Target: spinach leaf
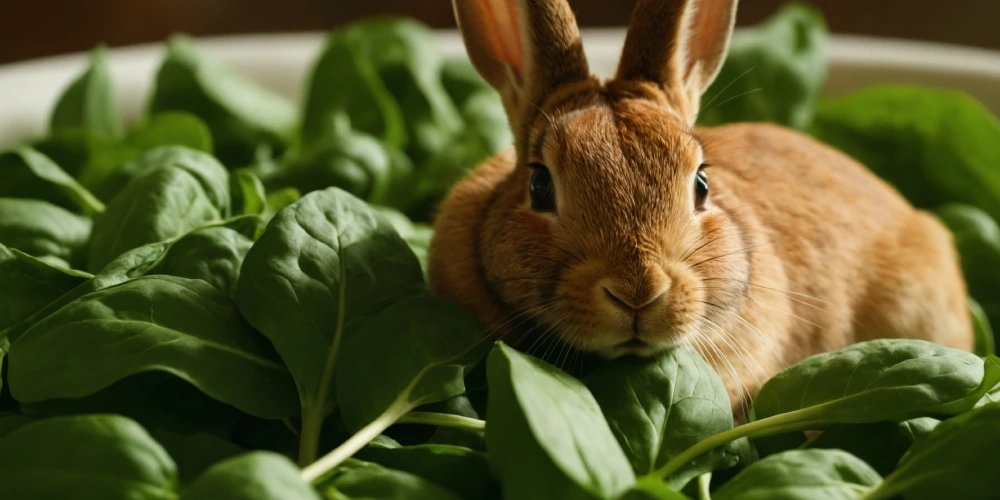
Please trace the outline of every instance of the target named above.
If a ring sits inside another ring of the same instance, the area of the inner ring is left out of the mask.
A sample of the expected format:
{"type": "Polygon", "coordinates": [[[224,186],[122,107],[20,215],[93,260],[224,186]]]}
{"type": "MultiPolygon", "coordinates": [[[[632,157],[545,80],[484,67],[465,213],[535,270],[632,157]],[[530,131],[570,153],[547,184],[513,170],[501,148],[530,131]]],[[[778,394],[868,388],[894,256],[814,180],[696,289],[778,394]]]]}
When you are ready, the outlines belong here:
{"type": "Polygon", "coordinates": [[[202,53],[188,37],[176,36],[170,40],[166,57],[156,76],[155,89],[149,107],[149,113],[154,114],[171,110],[187,111],[201,118],[208,125],[214,140],[217,157],[226,165],[241,166],[250,162],[258,145],[267,144],[280,149],[287,143],[295,127],[296,117],[294,106],[282,97],[269,91],[246,79],[202,53]]]}
{"type": "Polygon", "coordinates": [[[91,54],[87,69],[64,90],[57,103],[50,120],[51,129],[80,128],[113,137],[121,134],[121,126],[117,110],[114,87],[108,63],[107,51],[104,46],[98,46],[91,54]]]}
{"type": "Polygon", "coordinates": [[[867,497],[874,499],[887,499],[902,494],[909,500],[956,498],[992,498],[995,494],[995,462],[988,460],[1000,446],[1000,402],[988,404],[940,423],[932,432],[916,442],[906,455],[902,458],[896,471],[886,477],[883,483],[867,497]]]}
{"type": "MultiPolygon", "coordinates": [[[[485,154],[482,159],[497,153],[513,145],[513,136],[499,94],[490,89],[473,94],[464,101],[459,109],[466,126],[465,135],[472,135],[482,147],[485,154]]],[[[474,164],[466,167],[471,168],[474,164]]]]}
{"type": "Polygon", "coordinates": [[[487,454],[457,446],[434,444],[421,445],[389,448],[376,446],[369,446],[359,451],[357,455],[359,459],[379,464],[385,467],[415,475],[441,486],[455,493],[462,498],[486,499],[500,499],[500,488],[491,474],[487,454]]]}
{"type": "Polygon", "coordinates": [[[19,413],[34,419],[46,419],[54,417],[81,416],[92,414],[116,414],[132,419],[157,436],[163,432],[181,435],[206,434],[227,440],[235,428],[239,419],[245,414],[233,407],[208,397],[196,387],[172,374],[162,371],[150,371],[133,375],[89,396],[69,399],[53,399],[32,403],[23,402],[19,404],[19,413]]]}
{"type": "MultiPolygon", "coordinates": [[[[984,311],[991,323],[1000,324],[1000,274],[993,272],[983,272],[984,269],[996,269],[1000,264],[1000,228],[989,214],[973,206],[957,204],[948,204],[937,209],[936,215],[952,232],[969,292],[984,311]]],[[[977,346],[977,353],[979,348],[986,349],[985,340],[979,340],[977,346]]],[[[999,332],[993,332],[995,344],[999,332]]]]}
{"type": "Polygon", "coordinates": [[[283,188],[267,192],[266,209],[264,216],[268,220],[284,208],[299,200],[301,196],[300,192],[294,188],[283,188]]]}
{"type": "Polygon", "coordinates": [[[247,169],[239,169],[232,172],[230,179],[231,183],[230,190],[232,194],[232,207],[234,214],[244,214],[263,215],[267,208],[266,194],[264,186],[259,178],[247,169]]]}
{"type": "Polygon", "coordinates": [[[338,187],[373,204],[398,206],[405,209],[406,195],[411,187],[407,184],[413,169],[411,162],[403,153],[367,135],[354,132],[342,132],[326,139],[290,162],[288,166],[264,180],[269,188],[294,187],[300,192],[305,193],[330,187],[338,187]]]}
{"type": "Polygon", "coordinates": [[[298,468],[286,458],[275,453],[259,451],[238,456],[214,465],[182,491],[180,500],[320,500],[319,495],[306,483],[300,478],[298,468]]]}
{"type": "Polygon", "coordinates": [[[763,385],[752,408],[756,420],[796,411],[798,421],[813,421],[817,423],[867,423],[885,420],[904,420],[929,414],[957,414],[971,409],[982,396],[1000,380],[1000,367],[992,366],[973,354],[924,341],[909,339],[879,339],[852,345],[839,351],[815,355],[782,371],[763,385]]]}
{"type": "Polygon", "coordinates": [[[389,424],[420,405],[444,400],[463,393],[465,371],[481,358],[483,331],[475,317],[448,301],[426,297],[408,297],[393,303],[372,317],[359,319],[347,328],[341,348],[342,354],[336,369],[336,392],[341,416],[349,430],[356,431],[379,418],[391,418],[389,424]]]}
{"type": "Polygon", "coordinates": [[[354,459],[348,459],[345,463],[328,476],[324,477],[316,488],[324,494],[325,498],[332,500],[369,499],[419,500],[431,499],[440,500],[460,500],[458,495],[432,482],[410,473],[391,469],[354,459]]]}
{"type": "MultiPolygon", "coordinates": [[[[78,178],[81,171],[89,160],[94,151],[113,147],[118,139],[110,137],[82,128],[65,128],[52,131],[48,136],[29,142],[27,145],[49,158],[65,172],[74,178],[78,178]]],[[[81,183],[86,187],[86,183],[81,183]]]]}
{"type": "Polygon", "coordinates": [[[732,40],[726,60],[713,84],[704,94],[707,98],[698,117],[699,124],[709,126],[735,122],[758,121],[771,122],[799,129],[806,129],[812,120],[816,104],[826,78],[827,31],[821,12],[814,7],[801,3],[790,3],[763,23],[737,36],[732,40]]]}
{"type": "Polygon", "coordinates": [[[343,125],[338,122],[346,118],[348,127],[375,137],[386,144],[396,148],[405,148],[408,139],[403,114],[399,104],[386,88],[372,61],[368,58],[366,46],[369,42],[365,33],[354,26],[346,26],[333,31],[329,35],[308,80],[301,131],[302,144],[307,148],[343,131],[343,125]]]}
{"type": "Polygon", "coordinates": [[[850,155],[895,186],[909,201],[919,208],[933,209],[945,203],[953,202],[970,204],[982,209],[995,219],[1000,218],[1000,171],[994,167],[1000,163],[1000,122],[976,100],[961,92],[902,85],[872,86],[849,95],[819,101],[811,132],[814,136],[850,155]]]}
{"type": "Polygon", "coordinates": [[[149,431],[154,439],[166,450],[177,466],[180,484],[187,484],[215,464],[246,452],[243,448],[214,435],[202,432],[190,434],[184,434],[158,429],[149,431]]]}
{"type": "Polygon", "coordinates": [[[973,332],[975,337],[974,352],[976,355],[983,356],[995,354],[995,344],[994,333],[984,310],[981,305],[972,298],[968,297],[968,305],[972,319],[973,332]]]}
{"type": "Polygon", "coordinates": [[[36,257],[54,257],[67,262],[76,267],[84,258],[85,247],[90,236],[92,223],[90,218],[71,213],[59,207],[40,200],[9,198],[0,198],[0,243],[36,257]]]}
{"type": "Polygon", "coordinates": [[[632,487],[616,498],[618,500],[688,500],[688,497],[681,493],[677,492],[670,488],[667,484],[656,478],[640,478],[632,487]]]}
{"type": "Polygon", "coordinates": [[[23,426],[0,439],[0,482],[5,496],[24,500],[60,498],[144,499],[176,499],[175,489],[177,481],[175,465],[167,454],[140,425],[124,417],[112,415],[93,415],[89,416],[55,418],[37,421],[23,426]]]}
{"type": "Polygon", "coordinates": [[[44,200],[68,210],[90,215],[103,212],[105,208],[103,203],[44,155],[30,148],[22,147],[0,154],[0,172],[4,177],[4,182],[0,184],[0,197],[30,198],[44,200]]]}
{"type": "Polygon", "coordinates": [[[213,149],[211,134],[206,124],[194,115],[182,112],[165,112],[147,118],[137,124],[119,141],[107,144],[99,143],[91,146],[86,161],[79,170],[78,178],[82,184],[92,190],[104,200],[109,201],[131,179],[127,176],[116,175],[121,167],[132,162],[150,150],[165,146],[179,146],[210,154],[213,149]],[[112,182],[106,182],[110,178],[114,178],[112,182]]]}
{"type": "Polygon", "coordinates": [[[86,295],[61,308],[26,331],[11,345],[9,379],[12,393],[17,400],[28,403],[50,399],[80,397],[95,393],[128,376],[151,370],[163,370],[189,382],[211,397],[232,405],[247,413],[267,418],[279,418],[295,415],[297,408],[292,383],[285,368],[276,360],[270,345],[244,322],[227,296],[203,281],[165,276],[147,276],[86,295]]]}
{"type": "Polygon", "coordinates": [[[390,224],[360,200],[336,187],[306,195],[277,214],[246,256],[236,288],[235,297],[240,310],[250,323],[271,340],[295,379],[302,407],[304,446],[299,463],[312,463],[322,422],[337,404],[337,385],[335,378],[344,330],[355,319],[371,315],[402,298],[420,293],[425,289],[420,268],[412,253],[390,224]]]}
{"type": "Polygon", "coordinates": [[[430,243],[433,236],[433,230],[430,225],[421,223],[415,223],[400,212],[388,207],[374,206],[372,208],[389,221],[402,238],[404,239],[417,258],[426,277],[427,265],[427,259],[430,243]]]}
{"type": "Polygon", "coordinates": [[[0,338],[5,329],[25,319],[88,279],[90,275],[82,272],[59,268],[19,251],[0,244],[0,284],[0,338]]]}
{"type": "Polygon", "coordinates": [[[31,418],[9,412],[0,412],[0,439],[17,429],[32,422],[31,418]]]}
{"type": "Polygon", "coordinates": [[[746,468],[712,494],[713,500],[750,500],[754,499],[781,500],[805,500],[817,498],[840,499],[857,499],[880,482],[881,478],[872,468],[858,458],[840,450],[791,450],[768,457],[746,468]]]}
{"type": "Polygon", "coordinates": [[[886,476],[895,469],[900,459],[913,444],[917,440],[932,431],[939,421],[928,416],[897,423],[888,421],[878,422],[869,424],[837,425],[825,430],[820,434],[806,443],[804,447],[811,449],[838,449],[849,453],[863,460],[881,475],[886,476]]]}
{"type": "Polygon", "coordinates": [[[592,395],[582,383],[543,361],[518,352],[499,341],[489,355],[487,366],[490,388],[487,417],[486,440],[490,461],[503,486],[506,498],[607,498],[621,493],[635,482],[635,477],[627,459],[592,395]]]}
{"type": "Polygon", "coordinates": [[[457,107],[462,108],[469,98],[479,93],[492,91],[488,84],[481,78],[470,61],[466,58],[453,58],[444,60],[441,69],[441,77],[442,85],[457,107]]]}
{"type": "MultiPolygon", "coordinates": [[[[636,475],[649,474],[689,447],[708,437],[733,428],[733,418],[728,393],[715,371],[693,351],[687,348],[674,348],[652,360],[632,357],[621,358],[603,366],[588,376],[585,382],[599,404],[610,427],[629,460],[636,475]]],[[[734,445],[701,456],[667,479],[672,488],[680,489],[692,478],[721,466],[733,466],[737,457],[734,445]]]]}
{"type": "Polygon", "coordinates": [[[353,31],[359,41],[357,54],[368,61],[374,67],[387,91],[396,101],[405,119],[404,123],[409,140],[405,150],[416,163],[421,162],[447,145],[453,136],[462,130],[462,120],[441,83],[440,74],[444,59],[428,28],[416,21],[400,18],[380,18],[357,22],[343,29],[353,31]]]}
{"type": "Polygon", "coordinates": [[[137,161],[141,163],[156,165],[134,180],[110,202],[105,213],[95,221],[90,246],[89,269],[97,271],[123,252],[150,243],[176,237],[202,225],[229,216],[228,172],[210,156],[183,148],[171,148],[152,150],[137,161]]]}
{"type": "Polygon", "coordinates": [[[35,313],[16,324],[0,332],[0,338],[7,336],[13,341],[40,320],[48,316],[63,306],[87,294],[120,284],[132,279],[151,274],[163,274],[206,281],[227,294],[237,280],[242,260],[250,246],[249,241],[260,229],[261,220],[254,216],[243,216],[203,226],[176,238],[146,245],[124,253],[111,262],[91,279],[77,286],[35,313]]]}

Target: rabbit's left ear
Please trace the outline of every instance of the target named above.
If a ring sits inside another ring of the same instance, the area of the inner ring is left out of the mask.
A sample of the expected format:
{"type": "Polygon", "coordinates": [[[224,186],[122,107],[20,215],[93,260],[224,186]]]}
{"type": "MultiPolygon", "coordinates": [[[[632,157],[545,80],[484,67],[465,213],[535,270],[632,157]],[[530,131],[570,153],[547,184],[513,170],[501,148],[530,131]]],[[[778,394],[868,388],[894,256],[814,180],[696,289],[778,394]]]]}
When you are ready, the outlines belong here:
{"type": "Polygon", "coordinates": [[[715,79],[726,56],[736,16],[737,0],[639,0],[632,16],[616,78],[620,80],[634,80],[654,82],[673,95],[679,93],[684,102],[676,103],[678,109],[692,124],[696,117],[701,96],[715,79]]]}

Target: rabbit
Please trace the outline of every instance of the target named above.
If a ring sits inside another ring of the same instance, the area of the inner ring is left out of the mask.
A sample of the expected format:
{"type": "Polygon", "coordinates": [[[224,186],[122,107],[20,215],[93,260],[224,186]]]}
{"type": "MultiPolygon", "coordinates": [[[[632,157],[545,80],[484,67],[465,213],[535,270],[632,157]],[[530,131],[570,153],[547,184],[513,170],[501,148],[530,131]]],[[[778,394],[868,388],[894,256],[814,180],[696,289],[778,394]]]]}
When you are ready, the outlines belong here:
{"type": "Polygon", "coordinates": [[[453,7],[468,55],[479,74],[500,94],[515,139],[513,148],[486,160],[453,186],[439,206],[428,259],[430,293],[472,310],[489,334],[522,347],[553,336],[567,346],[607,360],[626,355],[651,356],[674,346],[689,345],[717,370],[727,389],[737,423],[744,422],[758,388],[781,369],[806,357],[873,338],[917,338],[971,351],[973,336],[964,283],[952,237],[936,218],[913,207],[892,187],[850,157],[799,132],[776,125],[748,122],[710,128],[696,127],[701,95],[714,80],[727,53],[737,6],[737,0],[639,0],[632,15],[616,75],[605,81],[590,74],[573,13],[565,0],[453,0],[453,7]]]}

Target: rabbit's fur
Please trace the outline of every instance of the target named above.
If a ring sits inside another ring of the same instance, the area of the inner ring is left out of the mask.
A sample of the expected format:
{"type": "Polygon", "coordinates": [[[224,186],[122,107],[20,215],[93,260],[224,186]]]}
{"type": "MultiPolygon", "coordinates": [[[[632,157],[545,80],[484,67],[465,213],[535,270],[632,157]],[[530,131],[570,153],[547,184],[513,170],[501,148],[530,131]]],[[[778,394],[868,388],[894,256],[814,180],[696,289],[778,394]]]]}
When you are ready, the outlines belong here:
{"type": "Polygon", "coordinates": [[[440,207],[429,258],[431,292],[473,310],[490,334],[527,347],[544,335],[554,335],[578,349],[612,357],[628,354],[650,355],[676,344],[689,344],[717,369],[727,386],[737,419],[760,385],[779,370],[810,355],[878,337],[916,337],[971,351],[973,343],[965,287],[950,234],[935,218],[910,206],[896,191],[851,158],[798,132],[766,124],[738,124],[712,128],[694,128],[700,96],[713,80],[726,53],[736,7],[736,0],[639,0],[616,77],[605,82],[590,75],[573,15],[565,0],[454,0],[456,15],[474,66],[502,96],[515,138],[515,147],[486,161],[455,186],[440,207]],[[533,211],[529,194],[532,171],[546,165],[555,185],[555,212],[533,211]],[[710,190],[703,208],[696,208],[694,181],[700,167],[706,173],[710,190]]]}

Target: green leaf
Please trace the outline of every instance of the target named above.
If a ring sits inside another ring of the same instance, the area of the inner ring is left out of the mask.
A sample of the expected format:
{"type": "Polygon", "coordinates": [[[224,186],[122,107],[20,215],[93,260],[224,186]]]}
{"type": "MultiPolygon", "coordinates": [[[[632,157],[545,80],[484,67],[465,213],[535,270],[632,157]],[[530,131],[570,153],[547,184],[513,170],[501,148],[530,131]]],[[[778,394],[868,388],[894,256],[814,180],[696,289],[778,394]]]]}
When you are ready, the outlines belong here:
{"type": "Polygon", "coordinates": [[[212,137],[207,125],[196,116],[182,112],[165,112],[146,118],[130,129],[124,138],[114,143],[96,143],[91,147],[86,161],[77,176],[82,184],[92,190],[104,200],[109,201],[131,179],[126,176],[117,175],[121,167],[135,160],[150,150],[165,146],[180,146],[210,154],[213,150],[212,137]],[[110,177],[113,181],[107,182],[110,177]]]}
{"type": "Polygon", "coordinates": [[[500,488],[490,471],[487,454],[457,446],[434,444],[423,445],[389,448],[370,446],[363,449],[357,454],[358,458],[426,479],[455,493],[460,497],[486,500],[500,498],[500,488]]]}
{"type": "Polygon", "coordinates": [[[787,5],[765,22],[734,37],[724,64],[713,84],[704,94],[701,112],[698,117],[699,124],[709,126],[735,122],[763,121],[801,129],[807,128],[812,120],[815,108],[826,78],[827,32],[821,11],[802,2],[787,5]]]}
{"type": "Polygon", "coordinates": [[[243,448],[214,435],[201,432],[190,434],[183,434],[159,429],[150,432],[159,444],[164,447],[177,466],[180,484],[187,484],[215,464],[246,452],[243,448]]]}
{"type": "Polygon", "coordinates": [[[831,499],[857,499],[879,483],[881,478],[870,466],[854,456],[840,450],[791,450],[768,457],[746,468],[712,494],[713,500],[809,500],[818,498],[831,499]]]}
{"type": "Polygon", "coordinates": [[[5,330],[0,330],[0,338],[7,336],[13,341],[36,323],[70,302],[90,293],[123,283],[129,280],[151,274],[163,274],[206,281],[220,290],[229,293],[237,279],[242,261],[251,244],[248,240],[260,230],[261,220],[253,216],[243,216],[203,226],[176,238],[143,246],[126,252],[111,262],[91,279],[77,286],[36,312],[5,330]]]}
{"type": "Polygon", "coordinates": [[[285,457],[271,452],[258,451],[238,456],[214,465],[182,491],[180,500],[319,500],[319,495],[305,482],[300,478],[298,468],[285,457]]]}
{"type": "Polygon", "coordinates": [[[176,237],[202,225],[228,217],[229,210],[228,173],[215,159],[206,154],[179,147],[171,147],[152,150],[136,162],[150,166],[146,171],[130,183],[109,203],[106,212],[95,221],[91,241],[88,269],[98,271],[120,254],[143,245],[176,237]]]}
{"type": "Polygon", "coordinates": [[[430,481],[406,472],[385,468],[376,464],[350,459],[332,473],[322,479],[317,488],[329,500],[363,499],[368,500],[460,500],[458,495],[430,481]]]}
{"type": "Polygon", "coordinates": [[[456,106],[460,108],[467,102],[470,97],[479,93],[493,91],[477,72],[475,68],[467,58],[445,59],[441,69],[441,76],[442,84],[456,106]]]}
{"type": "Polygon", "coordinates": [[[899,463],[898,467],[869,497],[873,499],[886,499],[901,494],[908,500],[951,498],[993,498],[996,493],[995,461],[989,460],[1000,446],[1000,402],[991,403],[940,423],[932,432],[916,442],[899,463]]]}
{"type": "Polygon", "coordinates": [[[258,144],[268,144],[279,148],[286,144],[295,127],[296,113],[293,105],[284,98],[243,77],[202,53],[188,37],[176,36],[170,40],[166,57],[156,76],[155,89],[148,109],[151,114],[172,110],[187,111],[199,117],[208,125],[215,143],[216,154],[223,163],[232,166],[248,165],[258,144]]]}
{"type": "Polygon", "coordinates": [[[33,421],[30,418],[20,415],[8,412],[0,412],[0,439],[17,429],[33,421]]]}
{"type": "Polygon", "coordinates": [[[897,423],[886,421],[867,424],[837,425],[825,430],[817,437],[807,442],[804,447],[812,449],[839,449],[854,455],[870,465],[881,475],[887,475],[895,469],[900,459],[916,440],[931,432],[939,421],[928,416],[897,423]]]}
{"type": "MultiPolygon", "coordinates": [[[[425,26],[411,19],[389,17],[365,20],[342,28],[358,40],[355,54],[373,66],[386,89],[396,101],[403,116],[407,134],[406,153],[418,164],[446,146],[462,129],[462,119],[441,83],[441,70],[444,60],[441,51],[430,30],[425,26]]],[[[352,116],[352,124],[357,120],[352,116]]]]}
{"type": "Polygon", "coordinates": [[[0,337],[4,336],[2,332],[7,328],[25,319],[54,301],[73,288],[86,281],[90,276],[79,271],[73,271],[54,266],[17,250],[8,248],[0,243],[0,283],[0,337]]]}
{"type": "MultiPolygon", "coordinates": [[[[727,390],[714,370],[689,348],[674,348],[651,360],[633,357],[620,358],[603,366],[588,376],[585,382],[599,404],[610,427],[629,460],[636,475],[649,474],[697,442],[733,427],[733,416],[727,390]]],[[[671,486],[679,490],[692,478],[721,466],[729,466],[735,463],[737,450],[721,448],[700,457],[667,479],[671,486]]]]}
{"type": "Polygon", "coordinates": [[[367,55],[369,42],[365,33],[352,24],[335,30],[330,33],[309,77],[305,99],[301,133],[303,145],[307,148],[341,132],[344,125],[377,138],[386,144],[398,148],[406,147],[407,133],[402,111],[399,104],[386,88],[372,61],[367,55]],[[346,118],[347,124],[338,123],[346,118]]]}
{"type": "MultiPolygon", "coordinates": [[[[990,215],[979,209],[969,205],[947,204],[936,211],[939,218],[952,232],[969,292],[985,313],[990,323],[1000,324],[1000,274],[992,272],[983,272],[984,269],[994,269],[1000,266],[1000,228],[990,215]]],[[[977,353],[988,348],[989,342],[981,335],[977,335],[977,353]]],[[[973,321],[978,330],[983,329],[978,320],[973,321]]],[[[994,346],[1000,332],[993,332],[994,346]]]]}
{"type": "Polygon", "coordinates": [[[90,218],[78,215],[46,202],[38,200],[10,198],[0,198],[0,243],[36,257],[54,257],[67,262],[76,267],[84,258],[84,250],[91,233],[92,222],[90,218]]]}
{"type": "Polygon", "coordinates": [[[934,209],[943,204],[951,202],[970,204],[983,210],[996,220],[1000,215],[1000,171],[995,166],[1000,163],[1000,122],[974,98],[960,92],[904,85],[886,85],[869,87],[849,95],[820,101],[811,131],[814,136],[850,155],[895,186],[917,208],[934,209]]]}
{"type": "Polygon", "coordinates": [[[3,176],[4,182],[0,184],[0,197],[30,198],[43,200],[71,211],[79,212],[90,215],[104,211],[104,204],[47,157],[35,150],[24,146],[11,151],[0,153],[0,172],[3,176]]]}
{"type": "Polygon", "coordinates": [[[148,276],[86,295],[61,308],[26,331],[11,345],[9,379],[12,393],[17,400],[28,403],[50,399],[80,397],[95,393],[128,376],[151,370],[165,371],[191,383],[208,395],[253,415],[269,418],[282,418],[295,414],[298,406],[287,371],[275,358],[270,345],[242,319],[227,296],[203,281],[164,276],[148,276]]]}
{"type": "Polygon", "coordinates": [[[370,318],[360,319],[348,327],[344,335],[341,358],[336,368],[336,392],[341,416],[349,430],[356,431],[388,411],[400,416],[422,405],[444,400],[464,393],[464,372],[480,359],[483,349],[474,349],[485,334],[474,316],[448,301],[429,297],[411,297],[397,301],[370,318]]]}
{"type": "Polygon", "coordinates": [[[177,480],[175,466],[167,454],[140,425],[124,417],[112,415],[75,416],[42,420],[23,426],[0,439],[0,483],[5,497],[21,500],[64,498],[96,498],[112,500],[174,499],[177,480]]]}
{"type": "Polygon", "coordinates": [[[300,199],[301,195],[297,189],[293,188],[284,188],[268,192],[266,202],[267,208],[264,216],[269,219],[275,214],[300,199]]]}
{"type": "Polygon", "coordinates": [[[87,69],[62,92],[51,117],[50,125],[53,130],[68,128],[81,128],[112,137],[121,135],[121,126],[118,115],[112,78],[108,65],[107,52],[105,46],[98,46],[91,54],[87,69]]]}
{"type": "Polygon", "coordinates": [[[665,483],[658,479],[652,478],[640,478],[635,485],[616,498],[619,500],[688,500],[687,496],[672,489],[665,483]]]}
{"type": "Polygon", "coordinates": [[[92,395],[70,399],[54,399],[33,403],[19,403],[19,412],[33,419],[92,414],[111,414],[122,415],[135,421],[154,433],[167,432],[183,435],[202,433],[228,439],[240,418],[245,417],[244,413],[231,406],[212,399],[191,384],[169,373],[162,371],[148,371],[128,377],[92,395]]]}
{"type": "MultiPolygon", "coordinates": [[[[50,134],[29,144],[32,148],[46,156],[54,162],[65,172],[75,178],[79,178],[79,174],[95,151],[113,147],[118,140],[83,128],[64,128],[57,130],[51,131],[50,134]]],[[[99,197],[98,193],[93,193],[99,197]]]]}
{"type": "Polygon", "coordinates": [[[486,441],[491,463],[502,484],[506,498],[565,498],[606,498],[621,493],[635,482],[635,475],[594,398],[582,383],[543,361],[518,352],[499,341],[489,356],[487,366],[490,388],[487,418],[486,441]]]}
{"type": "Polygon", "coordinates": [[[407,191],[412,187],[407,184],[413,169],[411,162],[403,153],[367,135],[355,132],[343,132],[326,139],[290,162],[289,166],[264,180],[269,188],[294,187],[302,194],[335,186],[371,203],[404,207],[408,200],[407,191]]]}
{"type": "Polygon", "coordinates": [[[271,340],[295,379],[302,404],[303,435],[318,439],[319,426],[337,403],[335,378],[344,329],[353,320],[373,314],[402,298],[421,293],[424,289],[420,267],[413,254],[392,227],[363,202],[339,189],[331,188],[307,195],[278,213],[247,255],[242,268],[235,295],[240,310],[250,323],[271,340]]]}
{"type": "Polygon", "coordinates": [[[230,179],[231,183],[230,189],[233,198],[232,205],[234,214],[244,214],[263,215],[267,208],[267,203],[265,190],[261,180],[248,169],[239,169],[231,173],[230,179]]]}
{"type": "Polygon", "coordinates": [[[796,411],[797,421],[812,421],[822,425],[826,423],[869,423],[884,420],[904,420],[930,414],[957,414],[971,409],[982,396],[1000,380],[1000,367],[991,367],[973,354],[924,341],[909,339],[880,339],[855,344],[839,351],[814,355],[782,371],[765,383],[758,394],[752,410],[756,420],[796,411]]]}
{"type": "Polygon", "coordinates": [[[995,343],[994,334],[985,312],[980,304],[970,297],[968,301],[975,339],[974,354],[981,356],[995,354],[995,343]]]}
{"type": "Polygon", "coordinates": [[[389,221],[400,235],[407,243],[417,258],[426,277],[428,252],[433,235],[433,229],[429,224],[414,223],[402,213],[387,207],[373,206],[374,209],[389,221]]]}

